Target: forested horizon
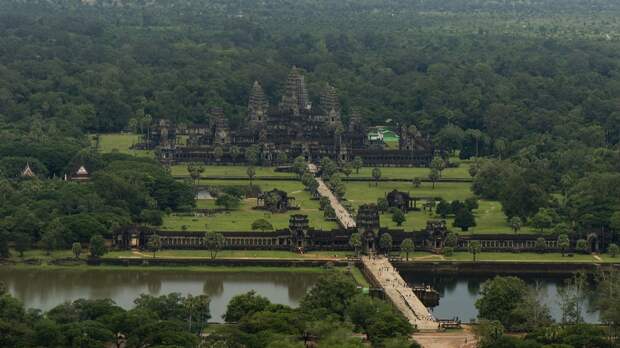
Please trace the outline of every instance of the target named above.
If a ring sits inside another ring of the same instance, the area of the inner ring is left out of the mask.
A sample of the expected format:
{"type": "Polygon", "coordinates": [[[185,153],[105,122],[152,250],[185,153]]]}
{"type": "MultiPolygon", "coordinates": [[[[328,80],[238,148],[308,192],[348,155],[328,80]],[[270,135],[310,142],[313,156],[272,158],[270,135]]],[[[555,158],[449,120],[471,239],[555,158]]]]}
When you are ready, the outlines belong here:
{"type": "Polygon", "coordinates": [[[438,1],[361,1],[357,2],[311,1],[172,1],[6,1],[1,5],[0,120],[8,124],[22,120],[51,120],[65,129],[76,128],[90,132],[112,132],[127,128],[128,119],[143,111],[156,119],[165,118],[184,123],[207,121],[210,107],[222,106],[234,125],[243,120],[252,81],[261,81],[272,104],[278,101],[289,69],[294,65],[304,70],[314,100],[326,81],[337,87],[346,116],[355,105],[371,123],[383,123],[387,118],[414,125],[431,135],[452,124],[464,129],[479,129],[494,140],[501,135],[513,141],[532,133],[557,133],[565,124],[575,123],[589,134],[592,130],[608,144],[616,144],[620,138],[618,107],[620,91],[618,59],[620,42],[618,31],[620,5],[612,1],[438,1]]]}

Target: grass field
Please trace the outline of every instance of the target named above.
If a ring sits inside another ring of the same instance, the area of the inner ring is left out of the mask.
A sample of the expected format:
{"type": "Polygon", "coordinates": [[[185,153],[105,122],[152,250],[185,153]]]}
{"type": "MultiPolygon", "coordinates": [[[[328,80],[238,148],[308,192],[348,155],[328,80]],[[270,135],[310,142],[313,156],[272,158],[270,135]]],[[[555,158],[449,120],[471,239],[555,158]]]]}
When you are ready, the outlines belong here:
{"type": "MultiPolygon", "coordinates": [[[[276,188],[287,192],[296,198],[296,203],[303,209],[282,214],[273,214],[263,211],[251,209],[256,205],[255,199],[249,199],[245,201],[240,209],[227,214],[221,214],[211,217],[180,217],[170,216],[165,219],[164,229],[173,230],[180,230],[183,225],[188,225],[188,230],[205,231],[205,223],[209,230],[229,231],[234,230],[249,230],[252,222],[260,218],[265,218],[272,222],[275,228],[284,228],[288,226],[288,219],[291,214],[300,213],[309,215],[311,225],[316,228],[330,229],[338,227],[336,223],[324,221],[322,212],[318,210],[318,202],[312,200],[299,181],[293,181],[255,180],[252,184],[260,186],[264,192],[276,188]]],[[[376,203],[378,198],[383,197],[393,189],[408,192],[413,196],[432,197],[441,197],[449,201],[457,199],[462,200],[472,196],[469,183],[438,183],[434,190],[431,183],[423,183],[419,189],[407,182],[386,181],[380,182],[376,186],[374,182],[346,182],[347,191],[346,196],[355,208],[364,203],[376,203]]],[[[479,208],[475,211],[477,226],[464,233],[511,233],[511,229],[501,209],[501,203],[494,201],[479,200],[479,208]]],[[[382,226],[410,230],[418,230],[424,228],[427,220],[437,217],[421,211],[413,211],[406,215],[407,220],[400,228],[393,222],[389,213],[382,214],[381,219],[382,226]]],[[[202,179],[199,184],[206,185],[222,186],[231,185],[248,185],[248,180],[210,180],[202,179]]],[[[215,207],[213,200],[197,202],[200,208],[215,207]]],[[[527,227],[523,227],[520,233],[529,233],[533,231],[527,227]]],[[[452,218],[448,218],[448,225],[452,224],[452,218]]],[[[419,202],[420,207],[424,202],[419,202]]]]}
{"type": "MultiPolygon", "coordinates": [[[[332,258],[337,259],[349,256],[353,256],[354,252],[334,251],[314,251],[303,254],[296,253],[288,251],[270,250],[224,250],[217,253],[217,258],[267,258],[290,259],[325,259],[332,258]]],[[[156,257],[191,258],[209,258],[210,254],[208,250],[163,250],[156,253],[156,257]]],[[[133,257],[137,256],[149,258],[152,257],[152,253],[145,251],[138,254],[131,251],[117,251],[106,254],[106,257],[133,257]]]]}
{"type": "Polygon", "coordinates": [[[474,196],[470,189],[470,183],[437,183],[434,190],[431,183],[422,183],[421,188],[415,188],[415,186],[407,182],[385,181],[376,183],[372,182],[345,182],[346,188],[346,198],[357,205],[364,203],[376,203],[378,198],[383,197],[389,192],[395,189],[400,191],[409,192],[411,196],[432,197],[441,197],[449,201],[458,199],[461,200],[474,196]]]}
{"type": "MultiPolygon", "coordinates": [[[[470,183],[437,183],[434,190],[431,183],[423,183],[420,188],[415,188],[411,183],[391,181],[393,182],[380,182],[376,185],[372,182],[346,182],[347,192],[345,197],[356,207],[366,203],[376,203],[378,198],[385,197],[387,193],[395,189],[409,193],[413,196],[426,197],[440,197],[448,201],[465,199],[474,196],[470,189],[470,183]]],[[[500,202],[494,201],[480,200],[478,209],[474,211],[476,218],[477,226],[471,228],[466,232],[459,231],[459,233],[512,233],[511,229],[502,210],[500,202]]],[[[389,213],[381,214],[381,225],[390,228],[399,228],[408,230],[425,228],[427,219],[438,218],[422,211],[413,211],[406,214],[407,221],[399,227],[393,222],[389,213]]],[[[520,233],[529,233],[533,232],[529,227],[523,227],[520,233]]],[[[449,225],[452,226],[453,219],[449,217],[447,220],[449,225]]],[[[418,202],[420,208],[424,202],[418,202]]]]}
{"type": "MultiPolygon", "coordinates": [[[[561,263],[580,262],[620,262],[620,257],[612,258],[606,255],[603,257],[599,256],[602,260],[597,260],[592,254],[575,254],[572,256],[563,256],[559,253],[537,253],[525,252],[521,253],[481,252],[476,255],[477,261],[494,261],[517,262],[557,262],[561,263]]],[[[425,257],[416,255],[417,260],[438,261],[473,261],[472,254],[465,252],[455,252],[453,256],[447,257],[440,255],[427,254],[425,257]]]]}
{"type": "MultiPolygon", "coordinates": [[[[246,171],[248,167],[246,166],[227,166],[205,165],[205,170],[202,174],[203,177],[210,176],[232,176],[247,177],[246,171]]],[[[292,173],[275,172],[275,167],[255,167],[256,172],[256,176],[294,177],[296,177],[296,175],[292,173]]],[[[175,165],[171,167],[171,174],[174,176],[189,176],[187,169],[187,165],[175,165]]]]}
{"type": "MultiPolygon", "coordinates": [[[[130,147],[140,141],[140,135],[128,133],[116,133],[112,134],[99,134],[99,152],[104,153],[118,152],[122,153],[131,154],[137,156],[153,157],[154,155],[152,151],[138,150],[131,150],[130,147]]],[[[93,136],[93,145],[95,144],[93,136]]]]}
{"type": "MultiPolygon", "coordinates": [[[[295,204],[299,206],[300,210],[292,210],[285,213],[273,213],[266,211],[253,209],[256,205],[256,198],[244,199],[240,208],[228,213],[222,213],[212,216],[192,217],[172,215],[164,218],[163,230],[181,230],[183,225],[187,225],[187,230],[194,231],[203,231],[207,229],[213,231],[251,231],[251,225],[255,220],[263,218],[271,222],[275,229],[288,227],[289,217],[294,214],[303,214],[308,215],[311,227],[329,230],[337,227],[337,223],[324,220],[323,211],[319,211],[319,201],[312,200],[309,193],[303,190],[302,183],[295,181],[263,181],[257,180],[252,184],[260,186],[263,191],[268,191],[275,188],[286,191],[290,196],[295,197],[295,204]]],[[[240,180],[201,180],[201,184],[220,186],[233,185],[247,185],[248,181],[240,180]]],[[[215,200],[201,200],[197,202],[199,208],[215,208],[215,200]]]]}
{"type": "MultiPolygon", "coordinates": [[[[381,167],[380,169],[382,174],[381,179],[405,179],[412,180],[417,177],[423,179],[427,179],[430,172],[430,168],[418,168],[396,167],[381,167]]],[[[472,179],[468,172],[469,168],[469,164],[465,162],[462,162],[459,167],[453,168],[448,168],[442,171],[442,178],[447,179],[472,179]]],[[[372,167],[362,167],[358,173],[354,170],[350,177],[359,177],[372,178],[372,167]]]]}
{"type": "MultiPolygon", "coordinates": [[[[412,180],[417,177],[426,180],[431,169],[425,168],[384,167],[380,168],[382,175],[382,179],[403,179],[412,180]]],[[[247,177],[246,171],[247,166],[228,166],[206,165],[203,176],[234,176],[247,177]]],[[[449,168],[443,171],[442,178],[447,179],[471,179],[468,172],[469,165],[466,162],[455,168],[449,168]]],[[[275,167],[266,167],[256,166],[256,176],[294,177],[296,175],[292,173],[275,172],[275,167]]],[[[187,169],[187,165],[182,164],[171,166],[171,173],[175,176],[189,176],[187,169]]],[[[359,173],[354,172],[349,176],[352,178],[372,178],[372,167],[365,167],[360,169],[359,173]]]]}
{"type": "MultiPolygon", "coordinates": [[[[581,262],[604,263],[620,263],[620,256],[612,257],[608,254],[593,255],[589,254],[575,254],[571,256],[563,256],[559,253],[540,253],[524,252],[520,253],[502,252],[482,252],[477,254],[477,261],[520,262],[557,262],[562,263],[581,262]]],[[[297,259],[341,259],[355,255],[352,251],[314,251],[304,254],[300,254],[288,251],[262,250],[225,250],[218,253],[217,258],[260,258],[297,259]]],[[[472,261],[472,254],[467,252],[455,252],[451,257],[425,252],[417,251],[409,254],[409,262],[424,261],[472,261]]],[[[155,254],[159,258],[167,257],[190,258],[210,258],[210,253],[206,250],[164,250],[155,254]]],[[[41,249],[25,251],[23,259],[40,259],[44,261],[55,258],[64,258],[73,257],[71,250],[57,250],[48,255],[41,249]]],[[[113,258],[122,257],[131,257],[152,258],[152,253],[146,251],[142,252],[122,251],[111,251],[104,256],[113,258]]],[[[261,267],[195,267],[189,266],[182,269],[208,270],[212,269],[226,271],[242,271],[246,268],[259,272],[261,267]]],[[[83,266],[53,266],[44,264],[40,266],[30,266],[24,265],[24,267],[36,267],[78,269],[90,269],[112,268],[116,266],[101,266],[97,267],[83,266]]],[[[22,260],[16,251],[11,250],[11,259],[15,261],[22,260]]],[[[84,250],[81,257],[83,259],[87,257],[87,251],[84,250]]],[[[359,283],[361,274],[353,274],[359,283]]],[[[158,267],[162,269],[170,269],[170,267],[158,267]]],[[[405,258],[405,252],[399,255],[405,258]]],[[[157,267],[146,267],[151,270],[157,267]]],[[[267,271],[273,269],[268,266],[267,271]]]]}

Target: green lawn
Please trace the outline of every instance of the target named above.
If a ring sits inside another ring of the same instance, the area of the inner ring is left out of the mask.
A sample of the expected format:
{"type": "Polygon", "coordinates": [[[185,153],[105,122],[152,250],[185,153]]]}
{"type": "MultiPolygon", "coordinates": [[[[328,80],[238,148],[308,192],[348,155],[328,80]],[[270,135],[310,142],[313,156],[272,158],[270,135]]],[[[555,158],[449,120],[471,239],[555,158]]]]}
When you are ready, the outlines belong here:
{"type": "MultiPolygon", "coordinates": [[[[131,150],[130,147],[140,141],[140,135],[128,133],[115,133],[113,134],[100,134],[99,139],[99,152],[104,153],[118,152],[122,153],[131,154],[137,156],[145,156],[150,157],[154,156],[153,151],[137,150],[131,150]]],[[[93,145],[94,143],[94,137],[93,139],[93,145]]]]}
{"type": "MultiPolygon", "coordinates": [[[[56,250],[52,252],[48,255],[44,250],[36,249],[31,249],[33,250],[28,250],[24,252],[24,256],[20,257],[18,252],[14,250],[11,250],[11,255],[10,259],[16,261],[27,259],[40,259],[44,260],[60,258],[65,258],[74,257],[74,256],[71,250],[56,250]]],[[[88,252],[85,250],[83,250],[82,257],[88,252]]]]}
{"type": "MultiPolygon", "coordinates": [[[[324,220],[323,211],[319,211],[319,204],[317,200],[312,200],[308,192],[303,190],[303,185],[297,181],[254,181],[254,185],[259,185],[264,192],[276,188],[287,192],[290,196],[295,197],[295,203],[302,209],[289,211],[285,213],[271,213],[267,211],[253,209],[256,205],[256,198],[244,199],[240,208],[230,212],[217,214],[213,216],[192,217],[172,215],[164,218],[163,230],[181,230],[183,225],[187,225],[187,230],[194,231],[202,231],[206,229],[214,231],[251,231],[251,225],[255,220],[263,218],[271,222],[275,229],[288,227],[289,216],[295,214],[303,214],[308,215],[311,226],[320,229],[330,229],[337,228],[337,223],[324,220]]],[[[247,185],[248,181],[238,180],[201,180],[201,184],[218,186],[235,185],[247,185]]],[[[197,202],[198,208],[216,208],[214,200],[201,200],[197,202]]]]}
{"type": "MultiPolygon", "coordinates": [[[[247,177],[246,171],[248,167],[246,166],[227,166],[205,165],[205,170],[201,176],[234,176],[247,177]]],[[[276,172],[274,167],[255,167],[257,177],[266,176],[289,177],[295,177],[294,173],[276,172]]],[[[187,169],[187,165],[175,165],[171,167],[171,174],[174,176],[189,176],[187,169]]]]}
{"type": "MultiPolygon", "coordinates": [[[[420,177],[422,179],[427,179],[430,172],[430,168],[419,168],[397,167],[382,167],[380,168],[383,179],[405,179],[412,180],[416,177],[420,177]]],[[[453,168],[448,168],[442,171],[442,178],[447,179],[471,179],[468,170],[470,165],[466,162],[462,162],[459,167],[453,168]]],[[[362,167],[358,173],[354,170],[350,177],[361,177],[372,178],[372,171],[373,167],[362,167]]]]}
{"type": "MultiPolygon", "coordinates": [[[[382,179],[402,179],[413,180],[416,176],[426,180],[431,169],[425,168],[391,167],[381,167],[382,179]]],[[[247,177],[246,171],[247,166],[205,165],[205,170],[202,176],[234,176],[247,177]]],[[[449,179],[471,179],[468,172],[469,163],[462,163],[458,168],[448,168],[442,172],[442,178],[449,179]]],[[[256,166],[256,176],[296,177],[293,173],[276,172],[274,167],[266,167],[256,166]]],[[[372,178],[372,167],[365,167],[360,169],[359,173],[354,172],[349,176],[352,178],[372,178]]],[[[172,175],[177,176],[189,176],[186,163],[172,166],[172,175]]]]}
{"type": "MultiPolygon", "coordinates": [[[[380,182],[376,186],[374,182],[346,182],[347,191],[345,197],[356,207],[365,203],[376,203],[378,198],[385,197],[387,193],[395,189],[409,193],[413,196],[428,197],[440,197],[448,201],[465,199],[474,196],[470,189],[470,183],[437,183],[434,190],[431,183],[423,183],[420,188],[415,188],[412,184],[405,182],[380,182]]],[[[466,232],[458,233],[511,233],[512,231],[501,208],[501,204],[497,201],[479,200],[479,207],[475,212],[477,226],[471,228],[466,232]]],[[[390,228],[399,228],[407,230],[418,230],[424,228],[428,219],[434,219],[439,217],[420,211],[413,211],[406,214],[406,221],[400,227],[392,221],[392,215],[387,213],[381,214],[381,225],[390,228]]],[[[523,227],[520,233],[529,233],[534,232],[528,227],[523,227]]],[[[454,219],[448,216],[447,222],[451,227],[454,219]]],[[[424,202],[418,202],[420,208],[424,202]]]]}
{"type": "MultiPolygon", "coordinates": [[[[563,256],[559,253],[533,253],[529,252],[517,253],[482,252],[482,253],[477,254],[477,260],[482,261],[508,261],[531,262],[560,262],[564,263],[575,262],[601,262],[589,254],[575,254],[572,256],[563,256]]],[[[472,254],[465,252],[456,252],[453,256],[444,258],[447,260],[464,261],[472,261],[472,254]]]]}
{"type": "MultiPolygon", "coordinates": [[[[303,254],[296,253],[288,251],[274,250],[224,250],[217,253],[217,258],[271,258],[294,259],[320,259],[333,258],[337,259],[349,256],[353,256],[354,252],[334,251],[314,251],[303,254]]],[[[209,258],[211,253],[207,250],[163,250],[156,253],[156,257],[187,258],[209,258]]],[[[116,251],[106,254],[106,257],[152,257],[152,253],[147,251],[137,254],[131,251],[116,251]]]]}
{"type": "MultiPolygon", "coordinates": [[[[297,193],[302,192],[304,188],[300,181],[282,180],[253,180],[252,185],[259,186],[262,191],[269,191],[275,188],[282,190],[294,195],[297,193]]],[[[201,179],[199,181],[199,185],[219,186],[235,186],[239,185],[242,186],[249,185],[249,180],[213,180],[201,179]]]]}
{"type": "Polygon", "coordinates": [[[458,199],[462,200],[473,196],[469,183],[436,183],[434,190],[431,183],[422,183],[421,187],[417,188],[409,182],[386,181],[377,183],[371,182],[345,182],[346,188],[346,192],[345,196],[355,205],[360,205],[364,203],[376,203],[377,199],[381,197],[385,197],[387,193],[395,189],[400,191],[409,192],[411,196],[432,197],[441,197],[449,201],[458,199]]]}
{"type": "MultiPolygon", "coordinates": [[[[520,253],[502,252],[482,252],[477,255],[477,261],[524,262],[559,262],[563,263],[578,262],[613,263],[620,263],[620,256],[612,257],[607,254],[594,255],[588,254],[573,254],[573,256],[563,256],[559,253],[540,253],[524,252],[520,253]]],[[[217,253],[217,258],[270,258],[293,259],[341,259],[355,255],[353,251],[312,251],[305,254],[300,254],[288,251],[268,250],[224,250],[217,253]]],[[[425,252],[417,251],[408,255],[411,262],[422,261],[472,261],[472,254],[467,252],[455,252],[451,257],[425,252]]],[[[38,259],[45,261],[52,259],[73,257],[71,250],[57,250],[48,255],[43,250],[36,249],[26,251],[22,259],[15,250],[11,250],[11,260],[18,261],[25,259],[38,259]]],[[[202,258],[210,258],[209,250],[163,250],[157,253],[155,257],[202,258]]],[[[145,251],[141,252],[125,251],[111,251],[104,256],[113,258],[122,257],[135,257],[148,258],[152,257],[152,253],[145,251]]],[[[359,283],[363,277],[354,270],[352,275],[359,283]]],[[[88,251],[84,250],[81,257],[83,259],[88,256],[88,251]]],[[[399,254],[405,259],[405,253],[399,254]]],[[[239,270],[235,267],[229,268],[233,270],[239,270]]],[[[80,268],[75,265],[69,268],[80,268]]]]}
{"type": "MultiPolygon", "coordinates": [[[[390,191],[394,189],[407,192],[414,196],[431,197],[441,197],[449,201],[457,199],[462,200],[472,196],[469,183],[438,183],[434,190],[431,183],[423,183],[419,189],[407,182],[386,181],[376,184],[372,182],[346,182],[347,191],[346,196],[355,208],[364,203],[376,203],[377,199],[386,195],[390,191]]],[[[189,230],[203,231],[206,222],[210,228],[222,231],[239,230],[247,230],[253,221],[259,218],[268,218],[276,228],[284,228],[288,226],[288,216],[296,212],[290,212],[286,214],[272,214],[262,211],[251,210],[255,205],[255,200],[250,199],[245,202],[239,211],[232,212],[228,215],[222,214],[208,218],[182,217],[169,217],[165,219],[165,227],[172,230],[180,230],[182,225],[188,225],[189,230]]],[[[296,213],[308,214],[312,227],[328,229],[337,227],[336,223],[324,221],[322,213],[318,209],[318,202],[310,200],[308,193],[303,190],[303,185],[297,181],[291,181],[255,180],[252,184],[260,186],[264,192],[275,188],[286,191],[297,199],[297,203],[303,208],[296,213]]],[[[477,226],[464,233],[510,233],[511,229],[501,209],[501,204],[496,201],[479,200],[479,208],[475,211],[477,226]]],[[[407,230],[420,230],[426,226],[426,221],[438,217],[419,211],[413,211],[406,215],[407,221],[400,227],[393,222],[389,213],[381,215],[381,226],[392,228],[400,228],[407,230]]],[[[222,186],[233,185],[248,185],[248,180],[210,180],[202,179],[199,184],[206,185],[222,186]]],[[[203,208],[208,207],[214,207],[213,201],[209,202],[199,201],[198,206],[203,208]]],[[[525,226],[520,233],[529,233],[534,232],[525,226]]],[[[453,219],[448,217],[448,223],[451,227],[453,219]]]]}

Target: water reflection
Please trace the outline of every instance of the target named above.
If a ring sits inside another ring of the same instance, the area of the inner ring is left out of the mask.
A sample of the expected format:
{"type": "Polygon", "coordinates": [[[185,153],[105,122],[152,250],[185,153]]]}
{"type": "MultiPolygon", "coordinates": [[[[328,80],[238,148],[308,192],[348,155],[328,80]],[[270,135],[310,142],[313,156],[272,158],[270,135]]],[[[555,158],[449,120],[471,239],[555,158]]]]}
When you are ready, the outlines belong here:
{"type": "MultiPolygon", "coordinates": [[[[464,323],[477,318],[477,310],[475,306],[475,302],[479,296],[480,288],[483,282],[496,275],[479,275],[459,274],[441,275],[430,273],[411,273],[405,272],[401,275],[409,284],[430,284],[440,293],[440,304],[433,309],[433,313],[439,318],[445,319],[459,317],[464,323]]],[[[540,290],[542,296],[541,301],[549,306],[552,317],[558,322],[561,318],[561,312],[558,300],[558,288],[563,285],[566,277],[558,276],[520,276],[529,286],[537,286],[540,290]]],[[[585,302],[585,311],[582,315],[587,322],[596,323],[600,322],[599,313],[595,309],[595,293],[591,291],[585,302]]]]}
{"type": "Polygon", "coordinates": [[[176,292],[195,295],[206,294],[212,298],[211,307],[212,321],[221,321],[221,317],[230,299],[234,296],[254,289],[260,294],[268,298],[275,303],[297,306],[307,290],[316,283],[319,275],[314,273],[268,272],[253,273],[249,272],[184,272],[179,270],[161,271],[103,270],[56,270],[0,269],[0,280],[6,283],[10,292],[25,303],[26,307],[48,310],[61,303],[81,298],[110,298],[123,308],[132,308],[134,299],[142,293],[160,295],[176,292]]]}

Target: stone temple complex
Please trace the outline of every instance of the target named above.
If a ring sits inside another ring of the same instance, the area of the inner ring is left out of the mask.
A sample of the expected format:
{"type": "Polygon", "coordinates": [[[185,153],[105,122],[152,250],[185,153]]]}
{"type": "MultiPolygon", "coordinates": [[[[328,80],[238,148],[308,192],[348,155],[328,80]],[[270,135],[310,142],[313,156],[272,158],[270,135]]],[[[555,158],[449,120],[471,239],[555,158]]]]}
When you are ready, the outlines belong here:
{"type": "Polygon", "coordinates": [[[253,162],[268,165],[289,161],[301,155],[308,161],[318,162],[323,156],[340,161],[350,161],[359,155],[367,166],[428,166],[436,151],[428,137],[424,137],[416,128],[409,125],[398,125],[399,147],[387,148],[381,143],[368,139],[368,128],[359,112],[352,111],[345,125],[337,90],[327,83],[320,95],[320,103],[317,107],[311,103],[304,77],[298,69],[293,67],[286,82],[285,90],[278,105],[270,105],[261,85],[256,80],[251,89],[245,122],[235,130],[230,127],[222,108],[211,109],[208,124],[195,124],[180,128],[166,120],[160,120],[149,137],[148,147],[157,149],[161,160],[170,163],[197,161],[208,163],[236,163],[253,162]]]}

